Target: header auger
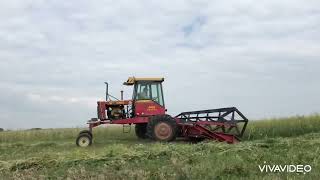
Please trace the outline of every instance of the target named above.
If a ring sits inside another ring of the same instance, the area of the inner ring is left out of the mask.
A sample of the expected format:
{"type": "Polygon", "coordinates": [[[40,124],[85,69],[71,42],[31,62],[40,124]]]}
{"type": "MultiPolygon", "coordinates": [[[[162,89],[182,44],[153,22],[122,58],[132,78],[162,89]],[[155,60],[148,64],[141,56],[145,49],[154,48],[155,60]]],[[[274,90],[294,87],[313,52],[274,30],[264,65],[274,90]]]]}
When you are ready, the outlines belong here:
{"type": "Polygon", "coordinates": [[[234,107],[185,112],[173,117],[166,113],[162,85],[164,78],[140,78],[130,77],[123,85],[133,86],[133,98],[130,100],[123,100],[123,94],[122,90],[120,100],[112,96],[108,92],[108,83],[106,83],[106,101],[97,101],[97,118],[93,118],[88,121],[89,129],[80,132],[75,143],[79,146],[84,147],[91,145],[93,137],[92,132],[93,128],[103,124],[110,124],[135,125],[135,132],[138,138],[143,139],[148,138],[157,141],[168,142],[180,137],[195,141],[206,139],[216,140],[221,142],[234,143],[239,142],[247,126],[248,120],[238,109],[234,107]]]}

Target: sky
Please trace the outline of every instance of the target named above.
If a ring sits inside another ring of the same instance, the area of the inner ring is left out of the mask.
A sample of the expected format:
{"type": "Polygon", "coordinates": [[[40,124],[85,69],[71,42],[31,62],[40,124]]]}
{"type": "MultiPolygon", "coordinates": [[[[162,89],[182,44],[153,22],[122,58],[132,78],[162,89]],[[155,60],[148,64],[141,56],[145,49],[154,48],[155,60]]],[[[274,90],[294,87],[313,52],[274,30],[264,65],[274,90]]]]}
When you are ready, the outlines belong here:
{"type": "Polygon", "coordinates": [[[131,98],[132,88],[121,85],[129,76],[142,77],[165,77],[164,87],[165,103],[169,114],[175,115],[183,111],[208,109],[235,106],[251,120],[299,115],[306,115],[320,112],[320,1],[316,0],[267,0],[263,1],[243,0],[218,1],[214,0],[175,1],[133,0],[102,1],[64,0],[2,0],[0,4],[0,127],[7,129],[74,127],[85,126],[86,120],[96,116],[96,101],[104,98],[105,87],[103,82],[108,81],[110,85],[110,93],[119,98],[120,90],[124,90],[126,100],[131,98]]]}

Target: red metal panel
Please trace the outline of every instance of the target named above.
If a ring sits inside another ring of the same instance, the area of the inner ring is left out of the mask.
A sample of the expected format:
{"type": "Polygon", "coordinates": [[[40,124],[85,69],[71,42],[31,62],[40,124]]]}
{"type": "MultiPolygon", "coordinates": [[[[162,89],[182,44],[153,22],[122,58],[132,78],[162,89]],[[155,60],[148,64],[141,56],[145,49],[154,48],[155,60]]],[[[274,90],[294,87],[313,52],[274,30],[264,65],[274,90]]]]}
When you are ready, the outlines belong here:
{"type": "Polygon", "coordinates": [[[152,115],[165,114],[165,108],[163,107],[151,100],[140,100],[135,102],[135,112],[137,116],[148,116],[152,115]]]}
{"type": "Polygon", "coordinates": [[[148,123],[149,117],[136,117],[134,118],[123,119],[115,120],[111,121],[111,124],[133,124],[144,123],[148,123]]]}
{"type": "Polygon", "coordinates": [[[106,112],[105,114],[106,108],[106,103],[108,102],[104,101],[98,101],[97,104],[98,104],[97,109],[98,119],[103,120],[107,119],[106,118],[106,112]]]}
{"type": "Polygon", "coordinates": [[[182,133],[184,137],[202,137],[222,142],[226,142],[231,144],[234,143],[239,142],[239,140],[234,135],[230,134],[215,132],[211,131],[208,129],[200,125],[193,123],[195,124],[189,123],[191,124],[179,124],[182,128],[182,133]]]}

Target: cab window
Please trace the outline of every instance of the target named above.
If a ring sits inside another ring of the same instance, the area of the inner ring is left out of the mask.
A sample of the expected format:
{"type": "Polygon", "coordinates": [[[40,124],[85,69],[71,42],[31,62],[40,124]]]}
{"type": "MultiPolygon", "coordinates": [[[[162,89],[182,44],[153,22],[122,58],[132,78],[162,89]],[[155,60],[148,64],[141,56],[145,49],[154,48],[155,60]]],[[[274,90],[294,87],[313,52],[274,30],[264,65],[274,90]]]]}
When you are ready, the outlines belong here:
{"type": "Polygon", "coordinates": [[[137,88],[136,99],[139,100],[144,100],[151,99],[150,87],[149,84],[145,84],[139,83],[138,85],[137,83],[137,88]]]}
{"type": "Polygon", "coordinates": [[[156,82],[147,83],[139,82],[141,83],[137,83],[135,87],[134,99],[137,100],[152,100],[158,103],[159,105],[164,106],[163,94],[162,89],[161,83],[154,83],[156,82]]]}
{"type": "Polygon", "coordinates": [[[152,100],[153,100],[162,106],[164,106],[162,91],[161,84],[159,83],[155,83],[157,84],[151,84],[151,94],[152,100]]]}

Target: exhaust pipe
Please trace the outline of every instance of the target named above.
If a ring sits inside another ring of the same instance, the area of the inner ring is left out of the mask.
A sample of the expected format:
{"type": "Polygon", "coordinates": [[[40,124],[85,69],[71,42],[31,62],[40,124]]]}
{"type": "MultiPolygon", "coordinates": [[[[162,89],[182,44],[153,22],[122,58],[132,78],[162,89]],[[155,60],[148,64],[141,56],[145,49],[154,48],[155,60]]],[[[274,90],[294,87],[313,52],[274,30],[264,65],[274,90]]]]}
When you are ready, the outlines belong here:
{"type": "Polygon", "coordinates": [[[104,82],[106,85],[106,100],[107,102],[109,97],[108,90],[108,82],[104,82]]]}
{"type": "Polygon", "coordinates": [[[123,100],[123,92],[125,91],[121,90],[121,100],[123,100]]]}

